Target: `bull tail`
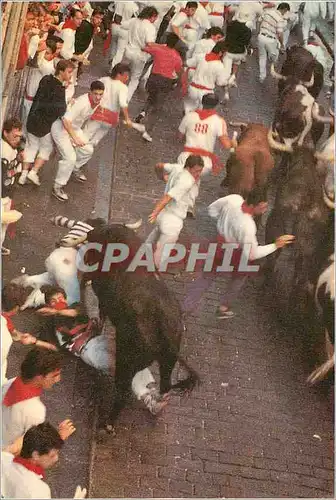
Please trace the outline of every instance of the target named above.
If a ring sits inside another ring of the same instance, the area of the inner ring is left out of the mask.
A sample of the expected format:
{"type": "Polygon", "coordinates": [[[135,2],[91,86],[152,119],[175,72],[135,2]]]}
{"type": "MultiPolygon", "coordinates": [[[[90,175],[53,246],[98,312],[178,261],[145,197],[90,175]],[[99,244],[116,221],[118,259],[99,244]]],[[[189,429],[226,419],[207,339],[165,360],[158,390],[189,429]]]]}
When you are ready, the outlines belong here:
{"type": "Polygon", "coordinates": [[[188,371],[189,375],[186,379],[182,380],[171,386],[171,389],[185,391],[185,390],[192,391],[196,386],[200,384],[200,378],[196,371],[188,365],[188,363],[182,358],[178,354],[177,359],[182,366],[188,371]]]}
{"type": "Polygon", "coordinates": [[[308,378],[307,381],[309,384],[313,385],[325,379],[328,374],[332,369],[334,366],[334,355],[333,357],[329,359],[314,371],[311,374],[308,378]]]}

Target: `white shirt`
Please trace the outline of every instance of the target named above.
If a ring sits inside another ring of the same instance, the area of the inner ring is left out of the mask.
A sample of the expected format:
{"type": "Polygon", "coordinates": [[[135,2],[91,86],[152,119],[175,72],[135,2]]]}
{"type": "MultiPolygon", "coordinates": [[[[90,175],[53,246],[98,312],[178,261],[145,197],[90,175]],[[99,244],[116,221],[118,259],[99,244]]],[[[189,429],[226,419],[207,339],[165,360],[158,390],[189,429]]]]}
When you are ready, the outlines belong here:
{"type": "Polygon", "coordinates": [[[64,42],[60,54],[64,59],[71,60],[74,54],[75,50],[75,35],[76,31],[72,29],[68,28],[64,29],[63,29],[59,35],[63,40],[64,42]]]}
{"type": "MultiPolygon", "coordinates": [[[[208,214],[217,221],[217,229],[219,234],[224,238],[227,243],[250,244],[251,248],[249,255],[245,257],[250,260],[256,260],[266,256],[274,252],[277,248],[275,244],[271,244],[263,246],[259,245],[256,237],[257,229],[256,225],[251,215],[243,212],[241,209],[244,200],[240,195],[232,194],[217,200],[208,207],[208,214]]],[[[248,248],[243,247],[243,252],[248,252],[248,248]]]]}
{"type": "Polygon", "coordinates": [[[197,112],[193,111],[184,116],[179,127],[179,132],[186,135],[185,146],[204,149],[209,152],[213,153],[215,146],[216,140],[218,137],[227,136],[227,128],[225,120],[218,115],[213,115],[203,120],[201,120],[197,112]]]}
{"type": "MultiPolygon", "coordinates": [[[[129,1],[125,2],[121,1],[123,2],[117,2],[116,5],[115,14],[122,17],[121,23],[121,27],[124,27],[125,23],[127,23],[132,17],[138,13],[139,9],[135,1],[129,1]]],[[[112,31],[113,33],[113,29],[112,27],[112,31]]]]}
{"type": "Polygon", "coordinates": [[[198,64],[192,79],[192,82],[206,87],[212,90],[214,90],[216,86],[221,86],[226,85],[231,73],[231,66],[229,61],[226,60],[229,58],[224,58],[223,62],[219,60],[211,61],[206,61],[205,56],[198,64]]]}
{"type": "Polygon", "coordinates": [[[308,44],[305,48],[309,51],[318,62],[325,68],[326,66],[326,56],[325,52],[322,47],[310,44],[308,44]]]}
{"type": "Polygon", "coordinates": [[[49,486],[42,480],[42,476],[40,476],[34,472],[29,470],[21,464],[13,462],[14,457],[11,453],[5,452],[1,452],[1,490],[2,498],[25,499],[51,499],[51,492],[49,486]]]}
{"type": "Polygon", "coordinates": [[[174,15],[167,30],[169,32],[173,32],[173,26],[180,29],[180,31],[182,38],[186,38],[190,29],[197,31],[201,28],[200,23],[196,18],[196,13],[193,17],[189,17],[183,12],[179,12],[174,15]],[[186,28],[186,26],[190,26],[190,28],[186,28]]]}
{"type": "Polygon", "coordinates": [[[109,77],[104,77],[99,80],[104,83],[105,89],[103,97],[100,104],[102,108],[106,108],[110,110],[110,111],[119,112],[121,108],[127,108],[128,104],[128,87],[124,83],[119,80],[114,80],[109,77]]]}
{"type": "Polygon", "coordinates": [[[165,194],[169,195],[172,199],[166,206],[162,212],[172,214],[184,219],[186,218],[188,208],[194,205],[196,199],[199,193],[199,185],[195,180],[188,170],[187,170],[180,164],[171,164],[165,163],[164,168],[165,172],[170,174],[165,189],[165,194]]]}
{"type": "Polygon", "coordinates": [[[71,122],[74,129],[81,129],[84,124],[91,116],[94,112],[97,107],[92,108],[91,104],[88,97],[88,94],[84,94],[75,99],[75,103],[68,109],[63,117],[71,122]]]}
{"type": "Polygon", "coordinates": [[[155,42],[156,36],[156,30],[154,25],[149,20],[145,19],[144,20],[138,19],[132,19],[129,21],[128,44],[127,48],[133,51],[141,51],[145,47],[147,43],[151,43],[155,42]]]}
{"type": "Polygon", "coordinates": [[[13,341],[12,337],[8,329],[7,325],[7,321],[5,317],[1,315],[1,361],[2,381],[2,385],[7,382],[6,374],[7,370],[7,360],[9,351],[13,341]]]}
{"type": "MultiPolygon", "coordinates": [[[[2,404],[2,447],[7,446],[11,444],[33,426],[44,422],[46,417],[46,408],[38,396],[17,403],[8,407],[2,404]]],[[[15,378],[8,380],[8,382],[2,386],[2,402],[13,381],[14,383],[15,378]]]]}
{"type": "Polygon", "coordinates": [[[9,143],[2,139],[1,140],[1,158],[2,158],[6,159],[9,163],[16,159],[17,154],[17,150],[12,148],[9,144],[9,143]]]}
{"type": "Polygon", "coordinates": [[[205,56],[207,54],[212,51],[213,48],[216,44],[216,42],[210,38],[208,39],[202,39],[196,42],[196,43],[192,51],[192,53],[191,58],[187,60],[187,66],[191,67],[192,66],[196,66],[199,61],[201,56],[205,56]],[[196,61],[193,61],[195,57],[198,58],[196,61]],[[195,62],[195,64],[191,63],[195,62]]]}
{"type": "Polygon", "coordinates": [[[37,63],[37,68],[31,68],[30,70],[28,79],[26,87],[26,94],[30,97],[34,97],[38,89],[40,81],[44,76],[55,73],[54,59],[48,61],[43,57],[39,56],[37,63]]]}
{"type": "Polygon", "coordinates": [[[247,1],[249,2],[243,2],[241,3],[233,9],[235,11],[235,15],[233,19],[235,19],[235,16],[239,16],[241,22],[248,22],[246,21],[255,22],[256,18],[262,16],[264,10],[262,4],[259,2],[253,2],[247,1]]]}
{"type": "Polygon", "coordinates": [[[28,47],[28,57],[32,59],[34,58],[38,48],[38,45],[40,41],[40,39],[39,35],[33,35],[30,39],[28,47]]]}

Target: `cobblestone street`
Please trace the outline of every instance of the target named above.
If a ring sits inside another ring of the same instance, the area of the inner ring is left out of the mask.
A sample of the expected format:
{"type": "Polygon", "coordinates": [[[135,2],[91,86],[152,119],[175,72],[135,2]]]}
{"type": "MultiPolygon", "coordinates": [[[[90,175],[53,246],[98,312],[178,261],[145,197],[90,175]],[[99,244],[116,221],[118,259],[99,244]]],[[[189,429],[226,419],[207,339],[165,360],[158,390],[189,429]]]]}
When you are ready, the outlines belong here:
{"type": "MultiPolygon", "coordinates": [[[[277,319],[276,305],[263,291],[260,277],[249,280],[236,306],[237,316],[227,321],[216,321],[215,312],[226,285],[226,278],[216,277],[195,311],[187,316],[187,330],[182,342],[181,353],[200,375],[201,385],[188,397],[173,396],[163,413],[155,419],[133,399],[122,412],[116,424],[115,435],[100,435],[94,431],[96,383],[95,374],[81,362],[68,357],[61,383],[45,397],[50,422],[57,423],[66,418],[72,418],[77,429],[64,448],[59,465],[48,478],[54,497],[71,498],[77,484],[90,487],[89,496],[97,498],[214,497],[239,498],[252,497],[334,498],[334,475],[333,442],[334,437],[333,390],[327,383],[311,389],[305,382],[312,364],[307,348],[308,326],[285,328],[277,319]]],[[[48,164],[41,175],[42,185],[38,190],[32,186],[17,188],[14,201],[17,208],[25,214],[17,226],[17,237],[9,243],[12,254],[5,262],[3,272],[5,282],[18,275],[23,265],[31,275],[44,270],[44,261],[54,247],[55,241],[63,232],[48,221],[55,214],[83,220],[88,217],[103,216],[118,222],[142,217],[144,223],[138,234],[145,238],[152,228],[146,219],[164,190],[163,183],[155,179],[154,166],[157,161],[174,162],[184,146],[177,140],[177,129],[182,117],[183,106],[178,88],[154,128],[152,144],[145,143],[137,132],[121,126],[114,144],[109,134],[100,145],[87,168],[88,187],[69,182],[70,201],[65,207],[50,195],[56,160],[48,164]]],[[[262,86],[258,81],[256,53],[241,68],[238,78],[238,88],[232,90],[230,102],[218,110],[226,120],[271,123],[276,101],[276,86],[270,76],[262,86]]],[[[216,228],[207,215],[207,205],[226,193],[219,188],[223,174],[203,181],[197,203],[196,220],[187,219],[181,237],[210,238],[216,235],[216,228]]],[[[15,325],[49,338],[47,324],[37,322],[30,312],[15,318],[15,325]]],[[[93,79],[104,76],[107,69],[98,57],[80,81],[77,93],[83,93],[93,79]]],[[[178,277],[168,274],[165,278],[182,303],[192,277],[178,277]]],[[[27,349],[14,345],[10,352],[9,376],[15,376],[27,349]]],[[[139,89],[130,106],[131,117],[135,117],[144,101],[146,95],[139,89]]],[[[218,153],[224,161],[228,155],[222,152],[218,153]]],[[[183,376],[176,368],[173,376],[183,376]]],[[[98,43],[95,54],[102,54],[98,43]]]]}

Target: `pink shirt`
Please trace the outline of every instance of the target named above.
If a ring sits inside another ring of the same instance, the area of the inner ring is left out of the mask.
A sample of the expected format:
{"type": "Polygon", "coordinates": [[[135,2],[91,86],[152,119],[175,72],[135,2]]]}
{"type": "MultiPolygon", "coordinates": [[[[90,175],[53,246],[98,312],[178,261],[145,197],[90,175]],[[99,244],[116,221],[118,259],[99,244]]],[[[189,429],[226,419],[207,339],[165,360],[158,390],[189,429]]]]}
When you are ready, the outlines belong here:
{"type": "Polygon", "coordinates": [[[145,51],[152,55],[154,60],[153,68],[152,73],[171,79],[175,79],[177,74],[182,68],[182,60],[178,52],[174,49],[161,45],[163,46],[158,46],[146,47],[145,51]]]}

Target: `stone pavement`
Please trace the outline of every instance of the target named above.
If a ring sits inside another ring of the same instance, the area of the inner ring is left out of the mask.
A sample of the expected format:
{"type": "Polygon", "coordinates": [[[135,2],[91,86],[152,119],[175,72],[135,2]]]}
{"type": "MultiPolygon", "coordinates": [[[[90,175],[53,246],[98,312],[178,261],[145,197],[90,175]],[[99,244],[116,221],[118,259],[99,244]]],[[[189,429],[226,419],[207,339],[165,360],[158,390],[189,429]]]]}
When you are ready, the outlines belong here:
{"type": "MultiPolygon", "coordinates": [[[[188,330],[183,341],[182,353],[199,372],[203,384],[187,399],[175,397],[162,415],[154,420],[135,402],[124,410],[118,421],[115,437],[108,436],[102,441],[94,440],[90,497],[242,497],[247,496],[332,497],[333,463],[332,443],[333,433],[332,397],[324,387],[308,388],[304,383],[308,371],[307,331],[286,330],[277,323],[272,314],[274,306],[261,292],[258,281],[249,283],[238,305],[236,318],[228,323],[216,321],[213,316],[226,281],[218,278],[204,296],[197,311],[188,317],[188,330]]],[[[14,203],[25,214],[17,226],[17,237],[7,245],[13,250],[11,256],[3,260],[4,282],[17,275],[23,265],[30,274],[44,271],[44,260],[53,248],[55,240],[65,232],[49,224],[49,218],[57,214],[80,219],[95,215],[107,215],[112,183],[110,218],[121,221],[141,215],[145,221],[155,202],[162,194],[164,186],[154,178],[153,167],[156,161],[174,161],[183,146],[176,143],[176,129],[182,115],[180,102],[173,100],[167,104],[166,114],[157,124],[152,145],[145,144],[135,131],[119,130],[117,153],[112,170],[113,141],[109,135],[100,146],[87,169],[89,179],[87,185],[69,184],[70,203],[64,205],[51,197],[52,178],[55,172],[55,161],[48,163],[42,175],[42,186],[38,189],[33,186],[18,187],[14,203]]],[[[55,424],[65,418],[72,418],[78,430],[65,446],[58,468],[47,476],[55,498],[71,498],[76,485],[88,486],[89,479],[92,429],[95,417],[94,404],[97,394],[94,374],[89,368],[69,357],[66,361],[62,382],[45,397],[49,419],[55,424]]],[[[232,100],[222,111],[226,119],[271,122],[276,92],[270,79],[262,88],[258,83],[254,57],[239,75],[239,88],[233,91],[232,100]]],[[[206,206],[223,193],[218,188],[220,180],[215,178],[203,183],[196,221],[187,220],[185,233],[208,237],[216,232],[206,216],[206,206]]],[[[47,325],[36,321],[32,314],[26,313],[13,320],[18,328],[40,334],[43,339],[51,338],[47,325]]],[[[27,349],[14,344],[9,358],[9,376],[15,376],[27,349]]],[[[82,77],[79,92],[93,79],[104,73],[98,56],[87,74],[82,77]]],[[[182,301],[188,279],[173,280],[169,275],[167,280],[182,301]]],[[[145,96],[139,93],[131,109],[135,116],[145,96]]],[[[152,229],[146,223],[141,231],[144,236],[152,229]]]]}
{"type": "MultiPolygon", "coordinates": [[[[135,400],[123,410],[116,424],[116,436],[96,435],[91,480],[90,497],[142,497],[333,497],[333,399],[328,387],[310,388],[304,384],[309,369],[308,338],[311,333],[306,325],[301,330],[294,326],[286,330],[276,319],[276,305],[263,293],[258,279],[249,281],[237,305],[235,319],[219,322],[214,315],[225,286],[225,279],[217,277],[197,308],[187,319],[187,331],[183,339],[181,353],[200,375],[203,384],[186,399],[175,395],[163,413],[154,420],[135,400]]],[[[174,161],[182,148],[177,139],[177,128],[182,115],[182,102],[178,92],[166,105],[165,113],[158,119],[151,144],[144,143],[133,131],[123,131],[118,136],[110,219],[143,218],[145,223],[140,232],[145,238],[152,229],[146,220],[156,201],[163,194],[163,184],[156,179],[153,168],[157,161],[174,161]]],[[[238,79],[238,89],[232,91],[232,100],[220,110],[227,120],[271,123],[276,94],[274,82],[269,78],[263,87],[257,81],[256,61],[254,56],[243,67],[238,79]]],[[[198,204],[196,221],[187,220],[183,233],[209,238],[217,232],[205,212],[208,204],[224,194],[219,190],[220,179],[203,180],[198,204]]],[[[167,281],[182,302],[185,297],[189,277],[175,279],[167,274],[167,281]]],[[[139,90],[130,108],[134,117],[139,110],[145,95],[139,90]]]]}

